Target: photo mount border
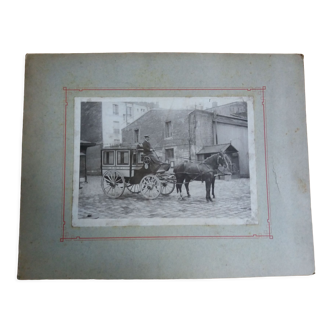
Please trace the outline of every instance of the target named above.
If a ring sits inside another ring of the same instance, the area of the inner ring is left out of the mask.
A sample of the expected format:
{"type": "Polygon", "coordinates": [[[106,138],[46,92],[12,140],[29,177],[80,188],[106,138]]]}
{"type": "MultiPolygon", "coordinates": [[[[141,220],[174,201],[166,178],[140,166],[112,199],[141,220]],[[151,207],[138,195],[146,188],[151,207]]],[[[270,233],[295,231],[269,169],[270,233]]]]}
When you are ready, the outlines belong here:
{"type": "Polygon", "coordinates": [[[270,195],[268,177],[269,177],[268,162],[267,128],[267,123],[265,105],[265,94],[266,86],[254,88],[72,88],[62,87],[65,94],[64,103],[64,112],[63,145],[63,149],[62,194],[61,230],[60,242],[71,240],[76,241],[97,241],[120,240],[167,240],[212,239],[257,239],[262,238],[273,239],[270,217],[271,217],[270,202],[270,195]],[[267,234],[237,235],[199,236],[153,236],[121,237],[82,237],[78,236],[74,237],[65,237],[65,229],[66,225],[65,216],[65,204],[66,196],[65,192],[66,188],[66,158],[67,122],[68,92],[99,91],[233,91],[257,91],[261,93],[261,100],[263,111],[264,139],[265,168],[266,186],[267,219],[267,225],[268,229],[267,234]]]}

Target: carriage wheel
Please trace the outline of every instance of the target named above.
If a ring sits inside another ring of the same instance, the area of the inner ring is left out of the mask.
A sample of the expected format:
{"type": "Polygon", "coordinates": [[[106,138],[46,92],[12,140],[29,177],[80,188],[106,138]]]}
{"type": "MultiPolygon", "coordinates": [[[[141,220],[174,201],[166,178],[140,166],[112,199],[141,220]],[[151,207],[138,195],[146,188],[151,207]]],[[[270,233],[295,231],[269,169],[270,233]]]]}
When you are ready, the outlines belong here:
{"type": "Polygon", "coordinates": [[[123,175],[120,172],[111,170],[110,171],[106,171],[102,177],[101,185],[103,190],[104,194],[112,198],[116,198],[120,197],[123,193],[125,189],[125,183],[123,175]]]}
{"type": "Polygon", "coordinates": [[[128,190],[132,193],[138,194],[139,192],[140,194],[140,184],[128,184],[127,182],[127,186],[126,184],[128,190]]]}
{"type": "Polygon", "coordinates": [[[140,183],[140,189],[141,193],[145,198],[150,199],[154,199],[158,197],[161,192],[161,184],[159,179],[154,175],[148,175],[144,177],[143,178],[140,183]]]}
{"type": "Polygon", "coordinates": [[[176,180],[175,176],[170,176],[166,177],[162,177],[160,178],[161,186],[161,194],[163,195],[167,195],[171,194],[174,190],[176,182],[176,180]]]}

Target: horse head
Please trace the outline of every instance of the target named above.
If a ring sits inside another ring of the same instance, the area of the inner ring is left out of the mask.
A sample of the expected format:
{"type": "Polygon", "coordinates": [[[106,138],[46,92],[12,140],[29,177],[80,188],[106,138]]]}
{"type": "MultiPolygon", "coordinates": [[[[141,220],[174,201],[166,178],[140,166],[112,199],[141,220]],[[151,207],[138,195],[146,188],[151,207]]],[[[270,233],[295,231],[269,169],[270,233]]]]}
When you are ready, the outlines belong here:
{"type": "Polygon", "coordinates": [[[218,167],[221,166],[227,166],[224,155],[222,152],[219,152],[217,155],[217,162],[216,160],[218,167]]]}
{"type": "Polygon", "coordinates": [[[226,168],[229,172],[231,168],[231,164],[232,164],[230,159],[225,153],[221,152],[218,153],[217,162],[218,166],[226,167],[226,168]]]}

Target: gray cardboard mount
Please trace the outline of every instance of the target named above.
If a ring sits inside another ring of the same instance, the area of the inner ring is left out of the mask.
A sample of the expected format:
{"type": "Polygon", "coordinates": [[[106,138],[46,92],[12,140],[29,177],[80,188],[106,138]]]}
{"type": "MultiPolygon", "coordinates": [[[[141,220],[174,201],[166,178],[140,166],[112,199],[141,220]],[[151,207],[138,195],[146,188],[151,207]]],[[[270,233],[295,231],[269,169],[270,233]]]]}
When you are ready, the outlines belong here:
{"type": "Polygon", "coordinates": [[[298,55],[190,54],[33,54],[26,57],[22,169],[21,210],[18,279],[87,279],[204,278],[298,275],[314,274],[314,261],[310,201],[305,105],[303,56],[298,55]],[[201,97],[248,96],[254,98],[254,124],[258,217],[258,225],[180,226],[82,227],[72,227],[73,168],[74,162],[74,98],[81,97],[201,97]]]}

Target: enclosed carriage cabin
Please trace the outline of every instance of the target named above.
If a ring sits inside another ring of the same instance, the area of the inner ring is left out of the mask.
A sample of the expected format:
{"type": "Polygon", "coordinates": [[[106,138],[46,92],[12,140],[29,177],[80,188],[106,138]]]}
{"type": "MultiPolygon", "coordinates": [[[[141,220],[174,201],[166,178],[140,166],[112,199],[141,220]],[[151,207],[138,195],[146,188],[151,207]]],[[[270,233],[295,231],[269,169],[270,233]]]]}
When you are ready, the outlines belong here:
{"type": "Polygon", "coordinates": [[[101,167],[102,175],[109,170],[114,170],[121,172],[127,183],[128,181],[132,184],[138,184],[144,175],[152,173],[151,164],[144,162],[144,156],[143,149],[139,148],[117,147],[109,147],[111,148],[101,149],[101,167]]]}
{"type": "Polygon", "coordinates": [[[157,198],[159,194],[168,195],[174,190],[175,184],[175,176],[164,173],[169,169],[170,165],[165,163],[154,165],[151,161],[150,157],[144,154],[142,148],[114,147],[101,149],[101,160],[102,186],[104,193],[112,198],[120,197],[126,188],[133,193],[142,193],[146,198],[151,199],[157,198]]]}

